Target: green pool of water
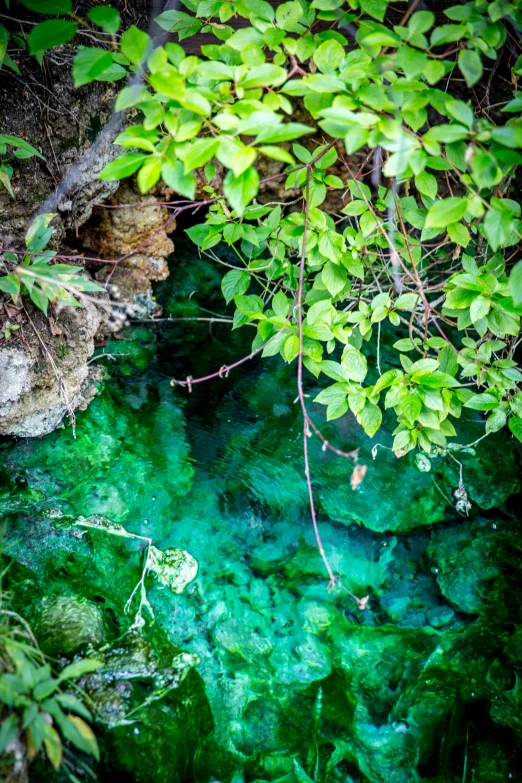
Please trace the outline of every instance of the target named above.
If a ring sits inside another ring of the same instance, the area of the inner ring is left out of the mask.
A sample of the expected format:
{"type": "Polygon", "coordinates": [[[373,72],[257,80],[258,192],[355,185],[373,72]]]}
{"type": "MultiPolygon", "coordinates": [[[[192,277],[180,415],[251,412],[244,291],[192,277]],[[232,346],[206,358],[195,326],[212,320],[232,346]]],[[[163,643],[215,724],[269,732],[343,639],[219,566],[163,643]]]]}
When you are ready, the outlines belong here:
{"type": "MultiPolygon", "coordinates": [[[[330,441],[346,451],[357,447],[367,475],[355,491],[350,484],[353,463],[322,450],[316,438],[310,441],[313,483],[325,551],[344,588],[330,591],[311,527],[303,469],[300,419],[293,372],[276,360],[248,365],[232,376],[187,391],[169,386],[170,378],[206,373],[248,352],[248,336],[201,325],[165,328],[159,337],[139,326],[104,351],[125,354],[109,365],[110,378],[87,411],[77,414],[76,439],[70,426],[41,439],[2,444],[3,548],[14,605],[31,623],[44,649],[57,658],[96,649],[105,666],[82,683],[96,710],[103,761],[94,771],[100,780],[160,782],[261,781],[365,783],[491,783],[522,780],[522,696],[519,673],[522,662],[521,590],[522,534],[516,512],[520,456],[511,438],[501,433],[478,445],[475,453],[458,453],[472,506],[469,517],[455,511],[453,494],[459,483],[459,464],[447,457],[433,458],[430,472],[419,471],[411,454],[399,460],[384,447],[372,456],[373,442],[347,417],[327,425],[320,406],[309,407],[330,441]],[[145,578],[146,596],[155,617],[144,607],[145,626],[129,632],[139,605],[138,597],[125,613],[125,605],[142,574],[147,544],[149,538],[157,549],[184,549],[198,562],[198,576],[178,595],[151,572],[145,578]],[[98,515],[142,538],[128,539],[76,525],[78,519],[98,515]],[[362,613],[347,591],[370,598],[362,613]]],[[[168,311],[175,314],[186,292],[175,284],[190,277],[182,265],[162,294],[168,311]]],[[[481,424],[470,419],[461,425],[460,442],[471,442],[481,434],[481,424]]],[[[218,282],[205,266],[198,283],[210,297],[218,282]]],[[[49,768],[37,765],[31,774],[36,783],[53,779],[49,768]]],[[[384,446],[392,444],[389,431],[377,436],[384,446]]],[[[80,780],[91,780],[80,764],[75,773],[80,780]]],[[[312,378],[307,391],[312,401],[317,383],[312,378]]]]}

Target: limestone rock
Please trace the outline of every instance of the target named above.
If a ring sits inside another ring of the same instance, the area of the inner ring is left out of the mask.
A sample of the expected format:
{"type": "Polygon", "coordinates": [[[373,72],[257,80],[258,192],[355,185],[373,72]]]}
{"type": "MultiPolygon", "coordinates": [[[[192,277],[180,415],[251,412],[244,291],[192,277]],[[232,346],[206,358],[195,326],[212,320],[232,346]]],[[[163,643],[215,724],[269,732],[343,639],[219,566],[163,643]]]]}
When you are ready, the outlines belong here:
{"type": "Polygon", "coordinates": [[[169,273],[167,258],[174,250],[174,245],[168,235],[176,228],[175,219],[168,220],[171,214],[162,204],[165,199],[165,189],[155,191],[156,195],[140,194],[134,182],[126,179],[106,206],[96,207],[91,220],[86,223],[79,235],[82,251],[87,255],[111,261],[122,259],[116,266],[91,262],[90,268],[96,279],[106,284],[113,301],[113,317],[105,331],[112,332],[118,331],[127,316],[149,316],[159,308],[153,299],[151,283],[166,279],[169,273]]]}
{"type": "Polygon", "coordinates": [[[47,434],[55,429],[67,414],[73,417],[75,409],[84,408],[93,395],[96,383],[100,378],[100,368],[88,365],[87,361],[94,349],[94,336],[104,317],[103,309],[87,299],[84,308],[64,308],[53,322],[54,335],[49,321],[38,310],[31,313],[22,330],[0,345],[0,435],[12,435],[20,437],[35,437],[47,434]]]}

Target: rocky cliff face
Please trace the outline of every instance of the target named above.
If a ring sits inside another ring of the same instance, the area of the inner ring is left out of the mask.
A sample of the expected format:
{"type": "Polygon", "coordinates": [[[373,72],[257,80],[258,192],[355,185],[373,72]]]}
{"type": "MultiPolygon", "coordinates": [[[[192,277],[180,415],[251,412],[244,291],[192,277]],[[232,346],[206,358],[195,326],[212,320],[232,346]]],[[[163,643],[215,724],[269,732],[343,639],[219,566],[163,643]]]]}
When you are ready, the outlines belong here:
{"type": "Polygon", "coordinates": [[[104,318],[104,307],[87,300],[83,309],[66,308],[50,320],[34,309],[30,312],[28,307],[21,330],[0,346],[0,434],[22,437],[33,437],[47,434],[56,428],[68,414],[74,422],[74,411],[85,406],[96,392],[96,386],[100,378],[100,369],[93,364],[89,365],[88,360],[94,349],[94,336],[104,318]]]}
{"type": "MultiPolygon", "coordinates": [[[[48,320],[29,302],[13,304],[9,295],[0,292],[0,434],[22,437],[40,436],[49,433],[68,415],[73,419],[75,410],[86,405],[95,391],[98,374],[95,364],[88,364],[96,343],[119,328],[131,314],[149,314],[156,309],[152,294],[151,281],[164,279],[168,274],[167,258],[174,246],[161,226],[169,217],[164,207],[141,208],[141,202],[152,198],[142,198],[128,182],[118,190],[119,183],[97,180],[102,167],[122,151],[112,143],[125,121],[123,114],[113,113],[114,101],[121,83],[99,82],[75,90],[71,77],[71,49],[62,45],[46,56],[43,70],[35,59],[22,51],[17,62],[23,74],[23,81],[11,71],[1,70],[0,99],[5,108],[0,123],[0,132],[24,138],[40,151],[45,159],[13,160],[13,197],[0,185],[0,253],[4,250],[22,250],[28,225],[37,213],[57,213],[52,224],[55,230],[49,247],[67,255],[83,252],[113,261],[141,244],[141,249],[116,267],[94,263],[88,271],[107,287],[107,295],[86,300],[84,308],[66,308],[58,312],[50,305],[48,320]],[[112,205],[136,201],[136,208],[111,210],[95,206],[107,202],[112,205]]],[[[129,10],[126,3],[117,3],[126,23],[147,23],[146,3],[139,1],[129,10]]]]}
{"type": "Polygon", "coordinates": [[[88,266],[95,279],[106,286],[112,301],[112,312],[109,321],[104,325],[103,334],[116,333],[128,317],[147,317],[159,310],[152,293],[152,283],[166,279],[169,273],[167,258],[174,250],[174,244],[168,235],[176,229],[176,223],[168,209],[162,205],[171,193],[165,186],[159,187],[152,193],[140,194],[133,180],[123,182],[106,205],[95,207],[91,218],[82,229],[79,235],[80,246],[84,255],[119,262],[115,265],[92,262],[88,266]]]}

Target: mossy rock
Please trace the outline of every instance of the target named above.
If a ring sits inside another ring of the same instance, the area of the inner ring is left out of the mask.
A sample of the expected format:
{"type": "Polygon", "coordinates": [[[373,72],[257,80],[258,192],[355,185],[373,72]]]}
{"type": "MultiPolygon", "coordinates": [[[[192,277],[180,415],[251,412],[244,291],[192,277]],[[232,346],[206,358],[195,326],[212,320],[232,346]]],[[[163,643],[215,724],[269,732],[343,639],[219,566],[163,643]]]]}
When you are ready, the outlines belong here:
{"type": "Polygon", "coordinates": [[[29,616],[36,637],[43,651],[47,654],[55,657],[59,655],[69,655],[91,647],[96,648],[102,645],[106,639],[107,633],[103,613],[96,603],[72,595],[45,596],[36,601],[31,608],[29,616]]]}

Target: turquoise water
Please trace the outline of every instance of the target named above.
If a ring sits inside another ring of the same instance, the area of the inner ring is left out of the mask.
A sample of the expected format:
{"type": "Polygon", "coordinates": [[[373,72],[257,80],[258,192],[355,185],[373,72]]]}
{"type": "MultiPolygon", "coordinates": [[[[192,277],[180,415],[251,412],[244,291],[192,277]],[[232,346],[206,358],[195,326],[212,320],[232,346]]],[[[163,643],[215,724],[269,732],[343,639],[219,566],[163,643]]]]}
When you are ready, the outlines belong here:
{"type": "MultiPolygon", "coordinates": [[[[103,350],[126,355],[106,363],[110,376],[89,410],[78,414],[76,440],[69,426],[41,439],[3,444],[0,457],[6,469],[0,502],[4,515],[4,550],[14,602],[54,657],[97,648],[105,667],[82,683],[96,710],[104,761],[94,772],[103,781],[262,781],[366,783],[461,783],[521,780],[521,699],[518,671],[522,661],[520,606],[522,535],[516,513],[520,456],[512,439],[501,433],[458,456],[472,507],[469,517],[455,511],[453,494],[459,483],[459,464],[447,457],[433,458],[430,472],[419,471],[411,454],[399,460],[383,447],[373,459],[374,440],[391,445],[390,430],[368,440],[349,416],[327,425],[320,405],[309,408],[330,441],[346,451],[356,448],[367,475],[354,490],[350,485],[353,463],[322,450],[316,438],[310,441],[312,475],[322,537],[329,562],[345,587],[330,591],[311,525],[303,467],[301,425],[293,370],[277,360],[254,361],[227,378],[187,390],[170,387],[170,379],[207,373],[248,353],[249,335],[192,322],[167,325],[155,333],[138,324],[103,350]],[[144,582],[154,618],[144,608],[145,627],[129,633],[139,602],[135,599],[127,615],[123,608],[142,574],[147,543],[77,526],[78,518],[100,515],[162,549],[186,550],[198,563],[198,576],[178,595],[150,572],[144,582]],[[362,612],[347,591],[370,599],[362,612]]],[[[157,291],[169,314],[178,315],[194,285],[199,293],[189,301],[194,315],[197,300],[217,309],[218,274],[203,263],[182,254],[171,280],[157,291]]],[[[460,443],[473,442],[481,433],[481,422],[469,420],[461,426],[460,443]]],[[[48,768],[36,765],[31,780],[52,780],[48,768]]],[[[90,779],[79,765],[75,773],[79,779],[90,779]]],[[[316,381],[307,390],[313,400],[316,381]]]]}

